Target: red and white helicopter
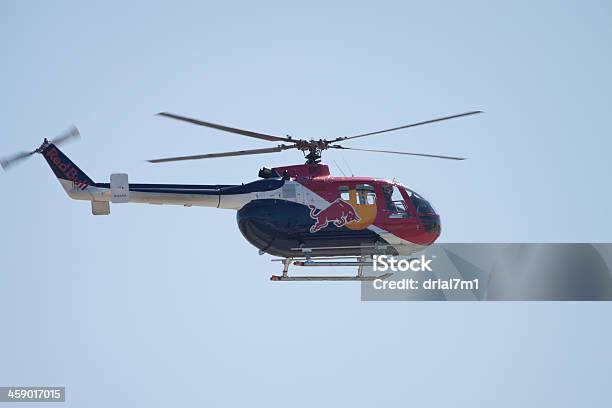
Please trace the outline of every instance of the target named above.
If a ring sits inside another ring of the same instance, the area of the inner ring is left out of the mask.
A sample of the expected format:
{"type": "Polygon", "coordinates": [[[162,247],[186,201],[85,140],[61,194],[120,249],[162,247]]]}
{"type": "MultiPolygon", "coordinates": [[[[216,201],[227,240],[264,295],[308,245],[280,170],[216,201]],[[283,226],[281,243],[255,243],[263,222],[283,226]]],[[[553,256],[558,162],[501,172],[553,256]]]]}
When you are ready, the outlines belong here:
{"type": "Polygon", "coordinates": [[[329,149],[353,150],[459,160],[465,158],[437,155],[379,150],[349,148],[341,145],[345,141],[476,114],[482,111],[471,111],[463,113],[373,132],[332,139],[295,139],[290,136],[275,136],[239,129],[165,112],[161,116],[240,135],[277,143],[274,147],[258,149],[157,159],[148,161],[155,163],[271,153],[294,149],[302,151],[306,159],[306,164],[260,169],[259,180],[239,185],[219,185],[151,184],[129,183],[127,174],[111,174],[109,183],[94,182],[56,146],[68,140],[79,137],[79,131],[73,127],[51,141],[45,139],[41,146],[33,151],[19,153],[0,162],[4,169],[38,152],[44,157],[66,192],[73,199],[90,201],[93,215],[110,215],[110,203],[140,203],[211,207],[236,210],[238,227],[245,238],[258,249],[260,254],[267,253],[278,257],[283,264],[283,272],[281,276],[272,275],[271,280],[371,280],[390,276],[363,276],[363,266],[372,265],[371,256],[376,254],[409,255],[430,246],[439,236],[441,231],[440,218],[428,201],[401,183],[368,177],[342,177],[330,175],[328,166],[320,163],[322,151],[329,149]],[[288,269],[291,264],[299,266],[358,266],[357,276],[289,276],[288,269]]]}

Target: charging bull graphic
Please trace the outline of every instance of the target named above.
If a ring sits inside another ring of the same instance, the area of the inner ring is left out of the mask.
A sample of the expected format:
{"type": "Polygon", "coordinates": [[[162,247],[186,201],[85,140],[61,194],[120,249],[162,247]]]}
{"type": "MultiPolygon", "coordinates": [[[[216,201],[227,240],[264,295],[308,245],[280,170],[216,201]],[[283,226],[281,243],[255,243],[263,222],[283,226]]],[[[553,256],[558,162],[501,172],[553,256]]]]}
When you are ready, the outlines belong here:
{"type": "Polygon", "coordinates": [[[310,217],[317,221],[311,227],[309,232],[314,233],[324,228],[331,222],[338,228],[342,227],[351,222],[359,222],[360,218],[354,208],[348,203],[339,198],[338,198],[326,208],[322,210],[318,210],[315,206],[309,204],[310,212],[310,217]]]}

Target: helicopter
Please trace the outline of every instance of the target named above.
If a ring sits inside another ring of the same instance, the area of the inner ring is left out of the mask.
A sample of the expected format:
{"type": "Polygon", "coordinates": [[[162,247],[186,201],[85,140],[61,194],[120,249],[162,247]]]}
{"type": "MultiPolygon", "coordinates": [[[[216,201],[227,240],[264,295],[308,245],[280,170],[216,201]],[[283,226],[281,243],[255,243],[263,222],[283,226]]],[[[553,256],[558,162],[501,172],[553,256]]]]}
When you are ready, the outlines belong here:
{"type": "Polygon", "coordinates": [[[295,149],[302,152],[307,162],[302,164],[260,169],[257,180],[241,184],[154,184],[130,183],[126,173],[111,174],[109,183],[95,182],[62,152],[58,146],[81,135],[74,125],[52,140],[45,139],[38,149],[19,153],[0,161],[2,168],[6,170],[16,163],[37,153],[42,155],[70,198],[90,202],[93,215],[110,215],[110,204],[139,203],[210,207],[235,210],[239,229],[246,240],[258,249],[260,255],[269,254],[276,257],[273,261],[282,262],[282,275],[271,275],[272,281],[368,281],[388,278],[390,273],[378,276],[364,276],[364,267],[372,264],[372,257],[376,255],[411,255],[434,243],[441,233],[440,216],[424,197],[397,181],[365,177],[332,176],[328,165],[321,163],[322,152],[331,149],[405,155],[452,160],[466,160],[462,157],[382,150],[376,150],[344,147],[342,143],[355,139],[478,114],[483,111],[471,111],[377,131],[328,139],[301,139],[271,135],[240,129],[162,111],[159,116],[278,144],[274,147],[154,159],[150,163],[158,163],[274,153],[295,149]],[[289,276],[289,265],[300,266],[357,267],[357,275],[289,276]]]}

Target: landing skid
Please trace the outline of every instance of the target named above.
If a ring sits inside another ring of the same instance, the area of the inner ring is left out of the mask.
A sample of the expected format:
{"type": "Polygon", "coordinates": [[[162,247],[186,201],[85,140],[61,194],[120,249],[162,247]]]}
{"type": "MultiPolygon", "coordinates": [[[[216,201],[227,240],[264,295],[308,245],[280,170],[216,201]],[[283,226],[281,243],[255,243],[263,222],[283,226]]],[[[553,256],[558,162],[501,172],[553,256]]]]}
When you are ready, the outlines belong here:
{"type": "Polygon", "coordinates": [[[364,266],[371,266],[372,262],[367,260],[365,256],[358,256],[356,260],[350,261],[344,261],[344,259],[353,259],[356,257],[319,257],[319,258],[307,256],[306,258],[293,258],[275,259],[272,261],[279,261],[283,262],[283,271],[282,275],[272,275],[270,280],[275,281],[373,281],[379,279],[385,279],[391,276],[393,273],[387,273],[377,276],[367,276],[363,274],[363,270],[364,266]],[[331,267],[346,266],[358,266],[357,275],[353,276],[289,276],[288,271],[291,264],[304,267],[316,267],[327,266],[331,267]]]}
{"type": "Polygon", "coordinates": [[[378,276],[286,276],[272,275],[270,280],[275,281],[373,281],[377,279],[381,279],[383,280],[391,276],[393,273],[388,273],[378,276]]]}

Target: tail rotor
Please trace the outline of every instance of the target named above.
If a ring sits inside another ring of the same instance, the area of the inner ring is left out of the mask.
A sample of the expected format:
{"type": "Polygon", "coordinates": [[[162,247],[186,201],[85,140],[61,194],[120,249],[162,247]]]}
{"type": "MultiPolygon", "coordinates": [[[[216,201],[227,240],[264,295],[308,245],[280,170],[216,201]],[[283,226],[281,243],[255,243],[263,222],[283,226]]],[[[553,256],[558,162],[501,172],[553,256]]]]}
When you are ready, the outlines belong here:
{"type": "Polygon", "coordinates": [[[32,151],[23,151],[1,159],[0,164],[1,168],[6,171],[14,165],[28,158],[34,154],[42,152],[49,144],[60,145],[65,143],[71,140],[80,138],[80,134],[77,128],[73,124],[54,138],[50,140],[45,139],[42,145],[38,148],[32,151]]]}

